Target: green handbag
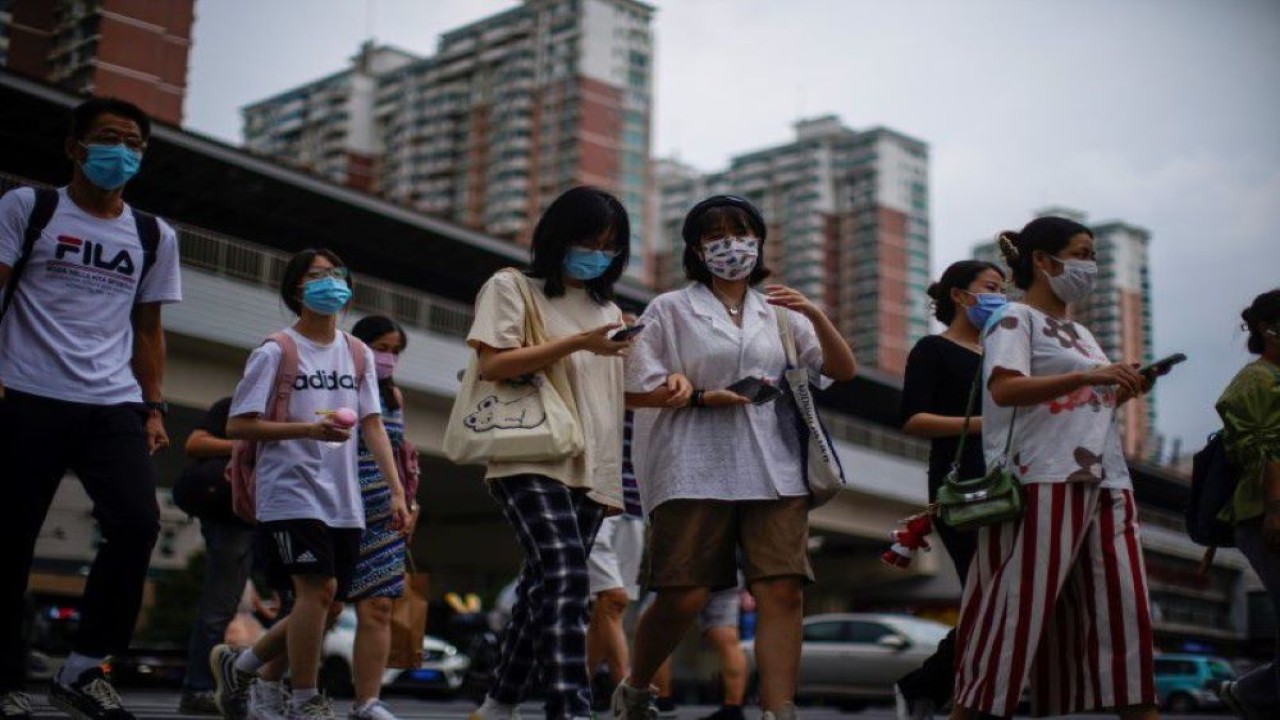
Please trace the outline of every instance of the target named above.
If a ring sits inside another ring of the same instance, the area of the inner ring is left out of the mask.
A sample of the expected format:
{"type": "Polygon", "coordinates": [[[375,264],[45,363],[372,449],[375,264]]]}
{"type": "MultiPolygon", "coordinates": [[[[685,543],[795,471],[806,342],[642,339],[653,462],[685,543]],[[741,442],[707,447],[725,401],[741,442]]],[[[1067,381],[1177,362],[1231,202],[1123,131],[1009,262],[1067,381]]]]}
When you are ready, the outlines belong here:
{"type": "Polygon", "coordinates": [[[947,525],[957,530],[969,530],[1000,523],[1020,517],[1023,509],[1023,493],[1021,483],[1007,466],[1017,412],[1015,407],[1003,453],[997,464],[982,477],[965,480],[959,479],[959,468],[968,434],[968,429],[981,383],[983,367],[981,361],[970,391],[963,430],[951,468],[938,492],[936,500],[936,512],[947,525]]]}

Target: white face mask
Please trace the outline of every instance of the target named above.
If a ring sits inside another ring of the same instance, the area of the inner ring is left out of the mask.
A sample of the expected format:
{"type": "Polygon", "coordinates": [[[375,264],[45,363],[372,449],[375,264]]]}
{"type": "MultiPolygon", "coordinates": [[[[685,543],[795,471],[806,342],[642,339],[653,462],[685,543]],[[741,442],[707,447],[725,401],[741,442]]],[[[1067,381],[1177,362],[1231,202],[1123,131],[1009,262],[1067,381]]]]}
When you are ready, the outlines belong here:
{"type": "Polygon", "coordinates": [[[1063,260],[1054,256],[1049,257],[1063,266],[1063,272],[1056,276],[1045,274],[1051,289],[1058,298],[1067,304],[1075,304],[1087,298],[1092,292],[1096,283],[1098,269],[1095,261],[1072,259],[1063,260]]]}
{"type": "Polygon", "coordinates": [[[717,277],[727,281],[737,281],[747,278],[755,268],[759,253],[759,242],[755,237],[725,237],[707,243],[702,246],[704,261],[709,271],[717,277]]]}

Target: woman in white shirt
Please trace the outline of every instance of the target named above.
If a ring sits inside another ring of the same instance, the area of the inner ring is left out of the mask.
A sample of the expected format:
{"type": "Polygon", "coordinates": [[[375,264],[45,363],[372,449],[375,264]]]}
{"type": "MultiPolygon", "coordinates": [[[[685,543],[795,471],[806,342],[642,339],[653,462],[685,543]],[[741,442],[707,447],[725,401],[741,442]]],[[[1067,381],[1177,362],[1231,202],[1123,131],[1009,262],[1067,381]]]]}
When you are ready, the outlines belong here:
{"type": "Polygon", "coordinates": [[[592,187],[578,187],[565,192],[550,205],[533,232],[531,269],[527,276],[499,271],[481,289],[468,342],[478,354],[480,375],[497,382],[531,374],[559,361],[565,366],[583,431],[584,453],[557,461],[487,464],[486,481],[520,540],[525,556],[493,686],[471,720],[511,720],[528,693],[535,673],[539,675],[549,720],[590,717],[591,713],[586,658],[587,609],[589,601],[587,556],[607,510],[622,510],[621,464],[624,411],[622,354],[632,343],[610,339],[622,323],[622,312],[613,302],[613,286],[627,267],[630,227],[626,211],[614,196],[592,187]],[[519,287],[525,283],[551,341],[530,347],[525,345],[525,304],[519,287]]]}
{"type": "Polygon", "coordinates": [[[1071,319],[1071,307],[1088,298],[1096,278],[1095,241],[1090,229],[1069,219],[1042,216],[1018,232],[1001,233],[998,244],[1025,299],[1009,305],[986,330],[984,368],[987,389],[982,409],[984,448],[988,469],[1005,463],[1022,483],[1025,505],[1021,518],[981,528],[962,603],[957,645],[959,655],[953,718],[968,718],[977,713],[1008,717],[1015,712],[1024,688],[1030,682],[1033,715],[1063,715],[1114,709],[1123,718],[1156,718],[1151,624],[1136,505],[1115,419],[1118,406],[1148,390],[1151,382],[1128,363],[1111,363],[1089,330],[1071,319]]]}
{"type": "Polygon", "coordinates": [[[757,403],[726,388],[744,378],[757,378],[778,387],[787,364],[777,313],[787,313],[795,338],[799,361],[817,385],[852,378],[856,370],[852,351],[826,315],[801,294],[780,284],[754,289],[768,274],[760,257],[767,230],[759,211],[742,197],[716,196],[699,203],[688,214],[683,227],[685,271],[692,282],[687,288],[658,296],[647,308],[627,368],[628,403],[648,409],[637,413],[633,457],[643,502],[651,523],[644,585],[657,591],[657,599],[640,621],[632,673],[614,695],[614,716],[640,720],[653,715],[652,677],[700,612],[712,590],[736,586],[739,549],[748,586],[759,602],[759,653],[761,702],[768,718],[790,718],[800,650],[803,586],[814,579],[807,555],[808,505],[796,408],[786,396],[757,403]]]}

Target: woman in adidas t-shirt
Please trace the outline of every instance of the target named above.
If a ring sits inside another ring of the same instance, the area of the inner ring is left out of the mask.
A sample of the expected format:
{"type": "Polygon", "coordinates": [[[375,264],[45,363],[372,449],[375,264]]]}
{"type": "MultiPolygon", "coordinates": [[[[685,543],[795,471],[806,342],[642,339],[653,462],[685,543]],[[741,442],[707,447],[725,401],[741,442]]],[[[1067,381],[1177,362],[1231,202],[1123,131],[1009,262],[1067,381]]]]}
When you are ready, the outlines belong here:
{"type": "Polygon", "coordinates": [[[339,257],[328,250],[306,250],[294,256],[285,268],[281,288],[283,303],[299,316],[296,323],[252,352],[233,399],[228,426],[228,437],[260,443],[255,469],[258,540],[265,545],[275,577],[289,576],[296,600],[288,618],[275,625],[252,649],[236,653],[221,645],[210,657],[218,687],[217,700],[225,713],[243,700],[251,681],[264,662],[281,655],[287,640],[294,715],[332,717],[327,698],[316,693],[321,644],[329,614],[346,595],[358,558],[365,517],[358,478],[356,428],[345,424],[340,409],[353,410],[359,423],[359,431],[391,488],[393,525],[402,528],[408,517],[405,498],[382,419],[374,359],[369,348],[352,336],[337,331],[337,315],[351,300],[350,275],[339,257]],[[288,359],[295,354],[297,363],[283,419],[267,419],[277,398],[277,382],[288,382],[288,359]]]}

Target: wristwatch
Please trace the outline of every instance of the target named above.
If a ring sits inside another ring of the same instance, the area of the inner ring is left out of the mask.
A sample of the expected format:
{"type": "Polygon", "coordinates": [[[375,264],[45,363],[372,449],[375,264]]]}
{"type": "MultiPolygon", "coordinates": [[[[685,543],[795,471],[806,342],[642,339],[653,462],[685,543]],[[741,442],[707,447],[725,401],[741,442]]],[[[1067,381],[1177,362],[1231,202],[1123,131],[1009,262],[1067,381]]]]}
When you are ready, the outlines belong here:
{"type": "Polygon", "coordinates": [[[144,401],[143,406],[149,411],[157,411],[162,416],[167,416],[169,409],[167,402],[161,401],[144,401]]]}

